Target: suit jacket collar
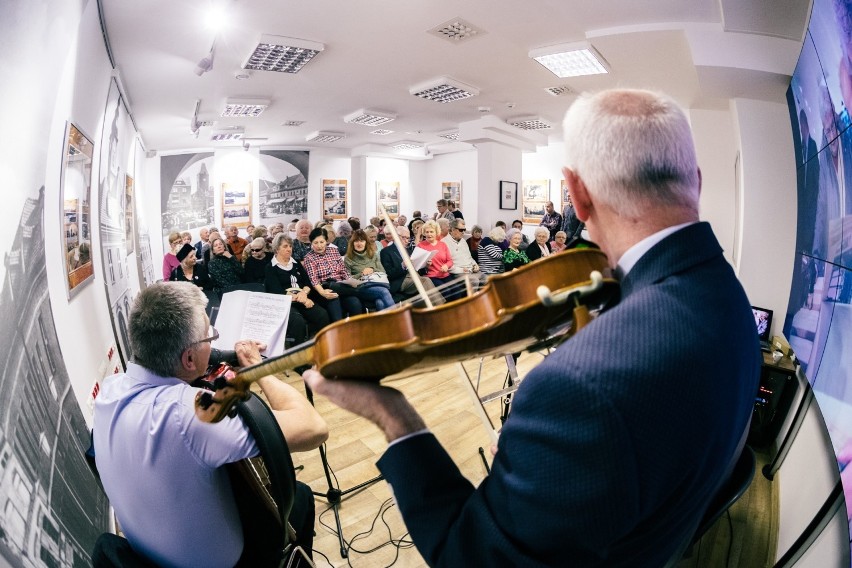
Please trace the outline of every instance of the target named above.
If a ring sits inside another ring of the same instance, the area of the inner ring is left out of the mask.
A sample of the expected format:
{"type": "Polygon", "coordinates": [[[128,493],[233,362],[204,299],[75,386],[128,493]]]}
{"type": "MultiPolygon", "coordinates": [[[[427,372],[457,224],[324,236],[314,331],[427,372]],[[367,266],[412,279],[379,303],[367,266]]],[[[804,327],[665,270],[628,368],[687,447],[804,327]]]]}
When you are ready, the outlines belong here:
{"type": "Polygon", "coordinates": [[[688,226],[668,236],[651,248],[646,254],[642,256],[621,283],[621,297],[625,297],[635,290],[658,282],[671,275],[682,272],[716,257],[722,254],[722,250],[708,222],[700,222],[688,226]]]}

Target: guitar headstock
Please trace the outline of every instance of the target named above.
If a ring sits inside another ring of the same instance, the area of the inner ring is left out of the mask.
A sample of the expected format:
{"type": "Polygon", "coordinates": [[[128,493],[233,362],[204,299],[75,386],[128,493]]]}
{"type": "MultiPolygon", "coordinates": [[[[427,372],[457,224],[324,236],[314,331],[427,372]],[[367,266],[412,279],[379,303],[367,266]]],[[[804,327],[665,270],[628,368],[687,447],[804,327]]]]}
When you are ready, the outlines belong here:
{"type": "Polygon", "coordinates": [[[195,397],[195,411],[196,417],[205,422],[212,423],[218,422],[227,416],[234,416],[237,411],[234,407],[237,402],[248,399],[250,383],[242,380],[232,367],[223,362],[211,372],[193,381],[192,386],[203,389],[195,397]]]}

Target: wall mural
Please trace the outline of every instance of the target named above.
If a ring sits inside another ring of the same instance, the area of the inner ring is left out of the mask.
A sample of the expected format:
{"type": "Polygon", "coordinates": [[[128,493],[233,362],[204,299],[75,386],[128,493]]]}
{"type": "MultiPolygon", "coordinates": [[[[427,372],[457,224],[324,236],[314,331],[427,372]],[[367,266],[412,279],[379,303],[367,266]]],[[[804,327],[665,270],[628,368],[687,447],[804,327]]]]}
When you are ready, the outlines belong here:
{"type": "MultiPolygon", "coordinates": [[[[9,179],[17,181],[4,189],[4,212],[7,222],[0,232],[0,343],[0,452],[0,566],[90,566],[89,553],[98,535],[108,528],[108,501],[83,458],[89,435],[61,353],[48,291],[44,221],[46,163],[63,158],[60,146],[50,147],[51,125],[64,62],[68,61],[68,45],[74,45],[84,3],[40,0],[4,0],[0,4],[0,35],[3,39],[3,81],[0,85],[0,125],[18,135],[0,137],[0,150],[9,179]]],[[[47,192],[52,204],[61,199],[58,189],[47,192]]],[[[76,120],[74,116],[64,116],[55,122],[76,120]]],[[[59,218],[51,215],[50,224],[59,223],[59,218]]],[[[50,186],[58,188],[58,178],[50,186]]]]}
{"type": "MultiPolygon", "coordinates": [[[[132,356],[129,343],[128,326],[129,313],[133,298],[138,290],[131,290],[130,265],[136,270],[136,260],[128,264],[126,220],[128,165],[135,132],[114,78],[110,84],[100,141],[99,182],[99,220],[101,244],[101,255],[105,279],[105,284],[114,332],[118,343],[120,356],[125,366],[132,356]]],[[[133,282],[138,281],[134,274],[133,282]]]]}
{"type": "Polygon", "coordinates": [[[261,150],[259,157],[259,199],[260,223],[268,225],[272,223],[280,222],[285,224],[294,218],[307,218],[307,190],[309,151],[261,150]]]}
{"type": "Polygon", "coordinates": [[[37,196],[26,200],[17,233],[7,256],[9,262],[0,297],[0,340],[4,346],[0,353],[0,388],[4,394],[0,399],[0,550],[0,556],[13,566],[89,566],[89,553],[97,537],[108,526],[108,501],[83,456],[89,442],[88,429],[72,389],[55,331],[48,293],[43,228],[44,187],[37,196]]]}
{"type": "Polygon", "coordinates": [[[173,231],[181,232],[201,227],[208,227],[214,225],[214,190],[210,177],[214,160],[212,151],[203,153],[162,156],[160,162],[161,184],[162,235],[165,237],[173,231]]]}

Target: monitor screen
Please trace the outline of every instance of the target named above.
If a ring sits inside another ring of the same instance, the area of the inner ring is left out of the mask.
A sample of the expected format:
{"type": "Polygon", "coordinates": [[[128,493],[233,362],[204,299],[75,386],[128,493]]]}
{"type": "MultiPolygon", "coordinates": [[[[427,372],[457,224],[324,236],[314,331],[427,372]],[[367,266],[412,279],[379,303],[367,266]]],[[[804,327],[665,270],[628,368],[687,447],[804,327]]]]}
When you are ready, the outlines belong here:
{"type": "Polygon", "coordinates": [[[768,309],[752,306],[752,309],[760,341],[769,341],[770,337],[772,319],[773,315],[773,311],[768,309]]]}

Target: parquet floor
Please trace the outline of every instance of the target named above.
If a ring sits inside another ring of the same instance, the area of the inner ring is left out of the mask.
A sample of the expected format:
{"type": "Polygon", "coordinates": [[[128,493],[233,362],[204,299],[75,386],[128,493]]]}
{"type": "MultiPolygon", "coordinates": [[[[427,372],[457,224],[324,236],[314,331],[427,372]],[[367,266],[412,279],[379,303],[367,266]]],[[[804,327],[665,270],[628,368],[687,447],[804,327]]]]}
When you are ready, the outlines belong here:
{"type": "MultiPolygon", "coordinates": [[[[390,488],[383,480],[364,488],[344,495],[339,512],[343,535],[350,547],[348,558],[342,558],[334,515],[325,497],[316,497],[317,517],[314,558],[318,566],[369,568],[394,565],[405,568],[427,566],[407,537],[406,529],[391,499],[390,488]]],[[[468,479],[477,484],[485,477],[486,471],[478,448],[484,448],[489,461],[491,439],[457,364],[414,376],[386,379],[384,384],[400,389],[410,399],[468,479]]],[[[700,568],[725,566],[754,568],[773,565],[777,512],[777,490],[758,473],[768,456],[759,453],[757,474],[753,486],[732,509],[733,539],[725,515],[695,548],[691,557],[680,563],[681,568],[700,568]]],[[[340,409],[318,395],[315,405],[330,426],[330,436],[326,446],[328,459],[336,486],[345,491],[379,475],[375,463],[387,446],[383,436],[371,423],[340,409]]],[[[325,495],[329,488],[317,450],[294,455],[294,465],[304,467],[297,474],[298,479],[310,485],[315,492],[325,495]]],[[[486,361],[482,364],[479,394],[483,395],[502,389],[508,367],[503,357],[486,361]]],[[[542,353],[524,353],[517,362],[520,377],[544,358],[542,353]]],[[[485,404],[485,408],[493,423],[499,427],[502,407],[499,399],[485,404]]],[[[478,359],[462,365],[475,382],[480,365],[478,359]]],[[[293,373],[287,380],[302,390],[300,378],[293,373]]]]}

